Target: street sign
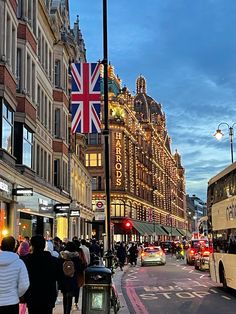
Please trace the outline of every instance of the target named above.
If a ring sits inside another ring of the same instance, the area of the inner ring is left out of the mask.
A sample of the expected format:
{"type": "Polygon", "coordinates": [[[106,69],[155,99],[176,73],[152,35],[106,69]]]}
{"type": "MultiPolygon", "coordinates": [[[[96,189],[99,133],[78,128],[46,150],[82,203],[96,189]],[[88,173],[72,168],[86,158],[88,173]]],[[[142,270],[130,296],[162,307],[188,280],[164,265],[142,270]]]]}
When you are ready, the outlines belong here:
{"type": "Polygon", "coordinates": [[[104,211],[104,202],[102,201],[97,201],[96,206],[96,211],[104,211]]]}

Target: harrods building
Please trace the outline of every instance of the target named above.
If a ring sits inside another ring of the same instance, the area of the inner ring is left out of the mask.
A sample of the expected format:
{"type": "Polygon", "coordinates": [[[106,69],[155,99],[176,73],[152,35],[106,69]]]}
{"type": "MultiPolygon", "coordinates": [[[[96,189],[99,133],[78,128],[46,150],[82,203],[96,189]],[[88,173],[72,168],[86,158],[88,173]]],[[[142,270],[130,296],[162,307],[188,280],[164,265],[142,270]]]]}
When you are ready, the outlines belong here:
{"type": "MultiPolygon", "coordinates": [[[[165,115],[161,105],[147,94],[146,80],[141,76],[136,79],[136,94],[132,95],[126,87],[121,88],[121,81],[114,73],[113,67],[109,65],[109,103],[110,145],[111,203],[111,226],[115,241],[128,240],[141,240],[141,241],[176,238],[186,235],[187,231],[185,182],[184,169],[181,163],[181,158],[178,152],[172,153],[170,143],[170,138],[167,131],[165,115]],[[130,222],[128,229],[126,221],[130,222]]],[[[86,155],[86,164],[92,176],[93,196],[93,208],[95,212],[95,219],[93,223],[93,235],[99,238],[104,233],[104,226],[103,222],[105,205],[103,139],[100,134],[90,134],[87,138],[88,149],[86,155]]]]}

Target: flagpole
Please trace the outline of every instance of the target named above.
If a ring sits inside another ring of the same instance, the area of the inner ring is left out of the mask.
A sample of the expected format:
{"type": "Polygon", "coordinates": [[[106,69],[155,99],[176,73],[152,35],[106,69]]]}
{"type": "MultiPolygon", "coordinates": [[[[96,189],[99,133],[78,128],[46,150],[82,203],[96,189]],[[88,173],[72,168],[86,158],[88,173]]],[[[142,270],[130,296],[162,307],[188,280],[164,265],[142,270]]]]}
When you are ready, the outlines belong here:
{"type": "Polygon", "coordinates": [[[103,132],[104,138],[104,145],[105,177],[105,183],[106,199],[105,224],[107,247],[107,265],[110,269],[112,265],[112,260],[111,237],[111,228],[110,205],[110,171],[109,148],[109,114],[108,91],[108,56],[107,23],[107,0],[103,0],[103,56],[104,78],[104,128],[103,132]]]}

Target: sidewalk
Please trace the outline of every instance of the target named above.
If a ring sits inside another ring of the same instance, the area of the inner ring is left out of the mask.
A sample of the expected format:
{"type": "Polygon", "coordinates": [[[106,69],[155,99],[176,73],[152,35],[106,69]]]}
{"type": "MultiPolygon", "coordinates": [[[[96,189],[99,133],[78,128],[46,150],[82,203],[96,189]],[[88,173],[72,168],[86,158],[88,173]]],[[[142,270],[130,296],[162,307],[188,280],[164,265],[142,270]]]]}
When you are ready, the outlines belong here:
{"type": "MultiPolygon", "coordinates": [[[[120,302],[121,307],[118,313],[121,314],[128,314],[130,313],[127,306],[125,299],[122,293],[121,282],[123,274],[127,271],[128,267],[126,264],[123,271],[121,271],[117,268],[115,271],[115,273],[113,276],[113,281],[117,290],[118,295],[120,302]]],[[[57,305],[56,305],[54,309],[53,314],[63,314],[63,309],[62,296],[63,295],[59,294],[58,301],[59,301],[57,305]]],[[[82,310],[82,292],[83,294],[82,288],[80,292],[79,302],[78,307],[79,305],[79,310],[74,310],[72,304],[72,309],[71,314],[83,314],[81,308],[82,310]]],[[[113,313],[113,309],[112,308],[111,313],[113,313]]]]}

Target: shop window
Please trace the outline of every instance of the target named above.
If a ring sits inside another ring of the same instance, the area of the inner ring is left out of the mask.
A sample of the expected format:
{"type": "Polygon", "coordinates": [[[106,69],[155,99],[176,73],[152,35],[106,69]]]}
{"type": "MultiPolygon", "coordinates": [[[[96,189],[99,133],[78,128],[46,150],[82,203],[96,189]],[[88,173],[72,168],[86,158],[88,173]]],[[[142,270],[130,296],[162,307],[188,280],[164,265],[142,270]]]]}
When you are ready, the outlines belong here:
{"type": "Polygon", "coordinates": [[[28,129],[24,127],[23,130],[23,164],[31,168],[32,166],[32,157],[33,139],[33,133],[28,130],[28,129]]]}
{"type": "Polygon", "coordinates": [[[13,129],[13,112],[8,104],[5,101],[2,106],[2,148],[9,152],[11,155],[12,153],[12,147],[13,129]]]}
{"type": "Polygon", "coordinates": [[[2,238],[2,237],[6,235],[7,235],[8,230],[7,227],[7,222],[8,224],[7,217],[8,219],[7,214],[7,204],[2,202],[0,202],[0,242],[2,238]]]}

